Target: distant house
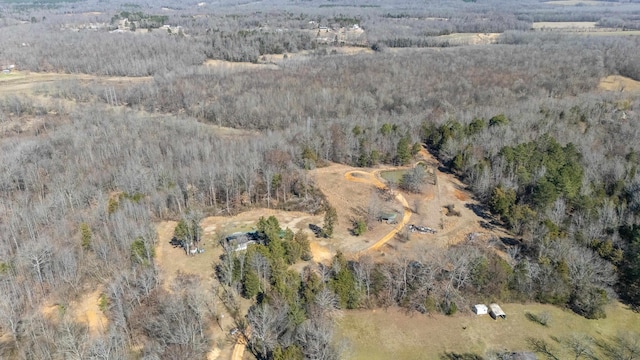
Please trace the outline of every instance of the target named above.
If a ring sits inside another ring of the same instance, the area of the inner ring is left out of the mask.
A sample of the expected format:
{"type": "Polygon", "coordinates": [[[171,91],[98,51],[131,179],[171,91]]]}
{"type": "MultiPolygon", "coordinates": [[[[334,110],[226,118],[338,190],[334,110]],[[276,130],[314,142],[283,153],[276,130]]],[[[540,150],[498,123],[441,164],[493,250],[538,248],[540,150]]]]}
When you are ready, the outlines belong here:
{"type": "Polygon", "coordinates": [[[490,309],[489,313],[490,315],[493,319],[497,319],[499,317],[505,319],[506,319],[506,315],[499,305],[494,303],[489,305],[489,309],[490,309]]]}
{"type": "Polygon", "coordinates": [[[240,232],[232,234],[226,237],[225,241],[236,251],[241,251],[246,250],[249,244],[259,243],[260,237],[256,231],[251,232],[240,232]]]}
{"type": "Polygon", "coordinates": [[[0,69],[2,69],[4,73],[8,73],[15,69],[15,65],[13,62],[6,60],[2,59],[4,60],[0,60],[0,69]]]}
{"type": "Polygon", "coordinates": [[[488,314],[488,307],[484,304],[477,304],[473,306],[473,312],[478,315],[483,315],[488,314]]]}

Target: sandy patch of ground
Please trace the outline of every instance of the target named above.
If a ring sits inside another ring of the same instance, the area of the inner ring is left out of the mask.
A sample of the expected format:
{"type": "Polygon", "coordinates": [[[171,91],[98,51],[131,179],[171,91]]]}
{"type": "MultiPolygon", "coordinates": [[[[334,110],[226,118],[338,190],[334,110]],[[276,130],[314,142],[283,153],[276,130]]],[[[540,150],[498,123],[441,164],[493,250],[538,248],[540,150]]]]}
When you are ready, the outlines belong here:
{"type": "Polygon", "coordinates": [[[108,320],[99,307],[99,298],[102,293],[99,289],[83,296],[79,302],[72,302],[69,306],[70,311],[72,311],[74,317],[77,321],[85,324],[88,327],[90,336],[96,336],[106,331],[108,324],[108,320]]]}
{"type": "Polygon", "coordinates": [[[41,314],[46,318],[50,320],[54,320],[62,314],[62,310],[60,306],[61,305],[55,304],[53,305],[43,305],[40,309],[41,314]]]}
{"type": "Polygon", "coordinates": [[[208,353],[207,354],[207,360],[215,360],[219,358],[221,353],[220,349],[216,348],[214,348],[208,353]]]}
{"type": "Polygon", "coordinates": [[[310,249],[313,257],[313,261],[319,263],[326,263],[330,262],[333,257],[334,253],[328,248],[324,246],[317,241],[310,241],[310,249]]]}
{"type": "Polygon", "coordinates": [[[100,308],[99,304],[101,295],[103,294],[102,289],[97,289],[92,292],[82,295],[78,300],[70,302],[67,306],[56,303],[52,305],[47,304],[40,307],[40,313],[47,319],[55,323],[63,319],[64,315],[69,315],[73,321],[85,325],[88,329],[88,334],[92,337],[96,337],[104,333],[108,327],[108,319],[100,308]]]}
{"type": "Polygon", "coordinates": [[[630,78],[618,75],[612,75],[606,77],[602,79],[598,85],[598,89],[609,91],[618,91],[620,92],[627,91],[631,92],[640,91],[640,81],[637,81],[630,78]]]}
{"type": "Polygon", "coordinates": [[[454,191],[454,195],[458,200],[463,201],[467,201],[469,198],[467,194],[460,190],[456,189],[454,191]]]}

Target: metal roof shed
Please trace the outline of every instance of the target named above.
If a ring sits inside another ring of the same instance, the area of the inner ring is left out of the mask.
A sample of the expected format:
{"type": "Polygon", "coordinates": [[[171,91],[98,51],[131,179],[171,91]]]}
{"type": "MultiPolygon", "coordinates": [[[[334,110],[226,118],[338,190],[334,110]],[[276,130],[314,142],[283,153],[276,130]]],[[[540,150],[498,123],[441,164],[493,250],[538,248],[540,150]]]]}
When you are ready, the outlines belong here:
{"type": "Polygon", "coordinates": [[[506,319],[506,315],[499,305],[494,303],[489,305],[489,309],[490,309],[489,313],[490,315],[493,319],[497,319],[499,317],[505,319],[506,319]]]}
{"type": "Polygon", "coordinates": [[[473,306],[473,310],[475,314],[479,315],[483,315],[488,314],[488,307],[484,304],[477,304],[473,306]]]}

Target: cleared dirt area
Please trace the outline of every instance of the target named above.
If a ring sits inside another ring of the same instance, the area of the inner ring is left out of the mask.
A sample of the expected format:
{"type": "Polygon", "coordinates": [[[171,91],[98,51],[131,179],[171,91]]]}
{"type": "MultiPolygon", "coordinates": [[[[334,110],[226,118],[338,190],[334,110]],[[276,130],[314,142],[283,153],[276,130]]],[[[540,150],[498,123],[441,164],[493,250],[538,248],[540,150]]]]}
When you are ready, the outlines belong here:
{"type": "Polygon", "coordinates": [[[24,71],[13,71],[9,74],[0,74],[0,94],[20,94],[31,93],[36,89],[43,85],[50,84],[56,81],[66,80],[95,81],[116,85],[123,84],[129,84],[135,82],[143,82],[152,81],[153,77],[115,77],[99,76],[84,74],[45,73],[39,73],[24,71]]]}
{"type": "Polygon", "coordinates": [[[108,327],[108,320],[99,307],[99,299],[102,292],[98,289],[82,297],[80,301],[71,303],[69,306],[74,315],[74,317],[78,322],[83,323],[88,327],[91,336],[96,336],[106,331],[108,327]]]}
{"type": "MultiPolygon", "coordinates": [[[[425,359],[437,359],[446,352],[484,354],[490,350],[507,351],[517,351],[530,350],[527,338],[531,337],[545,340],[555,348],[562,348],[550,336],[563,340],[573,334],[587,334],[597,339],[607,339],[612,336],[631,332],[640,333],[640,314],[636,313],[616,301],[607,308],[607,318],[600,320],[588,320],[573,313],[550,305],[536,304],[500,304],[507,315],[506,319],[493,320],[489,315],[475,315],[468,311],[453,316],[407,313],[397,308],[370,310],[347,311],[339,322],[338,338],[346,338],[352,349],[344,358],[349,360],[390,359],[402,360],[425,359]],[[527,311],[534,314],[549,313],[551,319],[547,328],[526,318],[527,311]]],[[[572,358],[568,352],[560,352],[562,360],[572,358]]]]}
{"type": "Polygon", "coordinates": [[[630,92],[635,92],[640,91],[640,81],[637,81],[630,78],[618,75],[611,75],[613,76],[608,76],[602,79],[601,80],[598,86],[598,89],[609,91],[616,91],[621,92],[625,91],[630,92]]]}
{"type": "Polygon", "coordinates": [[[437,185],[425,184],[422,194],[412,194],[395,190],[391,196],[387,196],[385,201],[375,203],[376,208],[385,213],[397,213],[398,224],[388,224],[384,222],[374,222],[366,233],[360,236],[354,236],[351,232],[354,220],[362,217],[372,203],[372,200],[385,184],[379,173],[386,170],[396,170],[401,168],[382,167],[374,169],[357,168],[336,164],[313,170],[312,173],[318,185],[338,214],[338,224],[335,228],[333,238],[324,240],[330,249],[338,249],[347,254],[355,255],[370,249],[377,255],[392,256],[398,254],[414,254],[427,248],[450,246],[466,240],[471,237],[479,241],[487,241],[493,238],[508,236],[501,228],[486,225],[491,220],[482,218],[481,207],[462,183],[452,174],[439,171],[437,160],[424,149],[417,160],[426,164],[436,174],[437,185]],[[437,230],[437,234],[408,233],[406,224],[425,226],[437,230]],[[453,211],[459,215],[450,214],[445,206],[452,206],[453,211]]]}
{"type": "MultiPolygon", "coordinates": [[[[198,274],[204,279],[212,278],[213,272],[212,263],[217,262],[223,250],[219,245],[219,239],[223,236],[236,232],[253,230],[260,217],[274,216],[279,220],[281,228],[289,228],[295,232],[300,228],[312,234],[307,224],[312,223],[317,224],[323,220],[321,215],[316,216],[300,212],[291,212],[269,209],[255,209],[230,217],[218,216],[206,217],[201,222],[204,234],[203,239],[199,246],[205,252],[194,256],[187,256],[183,249],[173,247],[170,243],[177,221],[165,221],[158,224],[157,228],[158,238],[155,261],[161,271],[162,280],[165,286],[171,283],[178,271],[186,273],[198,274]]],[[[315,241],[314,237],[310,236],[311,241],[315,241]]]]}
{"type": "Polygon", "coordinates": [[[89,331],[89,336],[96,337],[105,333],[108,328],[108,319],[100,308],[100,297],[103,293],[103,289],[97,289],[89,293],[85,293],[76,300],[71,302],[67,305],[52,303],[41,306],[39,310],[42,315],[49,320],[57,323],[66,316],[70,316],[74,321],[87,327],[89,331]]]}
{"type": "MultiPolygon", "coordinates": [[[[337,210],[338,220],[334,230],[334,236],[330,239],[323,239],[321,244],[330,249],[340,250],[346,254],[356,254],[368,248],[394,229],[395,225],[382,222],[370,223],[368,232],[361,236],[352,235],[353,222],[365,216],[369,205],[379,188],[370,180],[376,176],[368,174],[377,169],[356,168],[340,164],[333,164],[326,167],[315,169],[311,173],[320,189],[327,198],[329,204],[337,210]],[[353,180],[361,176],[362,180],[358,182],[348,179],[345,174],[355,172],[352,176],[353,180]]],[[[389,199],[378,204],[380,211],[384,212],[401,214],[404,210],[402,205],[392,199],[389,199]]],[[[317,225],[322,226],[321,221],[317,225]]],[[[379,185],[384,184],[379,181],[379,185]]]]}

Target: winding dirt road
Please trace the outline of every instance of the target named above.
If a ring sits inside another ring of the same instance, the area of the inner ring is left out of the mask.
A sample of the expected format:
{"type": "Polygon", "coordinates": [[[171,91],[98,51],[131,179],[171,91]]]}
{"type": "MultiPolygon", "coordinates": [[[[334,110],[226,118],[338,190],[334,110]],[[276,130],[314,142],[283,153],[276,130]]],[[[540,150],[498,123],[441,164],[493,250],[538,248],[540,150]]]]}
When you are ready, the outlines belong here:
{"type": "Polygon", "coordinates": [[[243,336],[239,336],[237,341],[233,349],[231,360],[242,360],[246,347],[246,341],[243,336]]]}
{"type": "MultiPolygon", "coordinates": [[[[391,239],[408,224],[410,218],[412,213],[404,196],[399,192],[395,195],[395,199],[403,205],[404,211],[402,219],[398,223],[391,231],[373,244],[359,253],[361,253],[372,250],[378,250],[391,239]]],[[[376,177],[375,173],[370,173],[357,170],[345,173],[345,178],[350,181],[372,184],[378,188],[383,189],[387,189],[387,186],[376,177]]]]}

